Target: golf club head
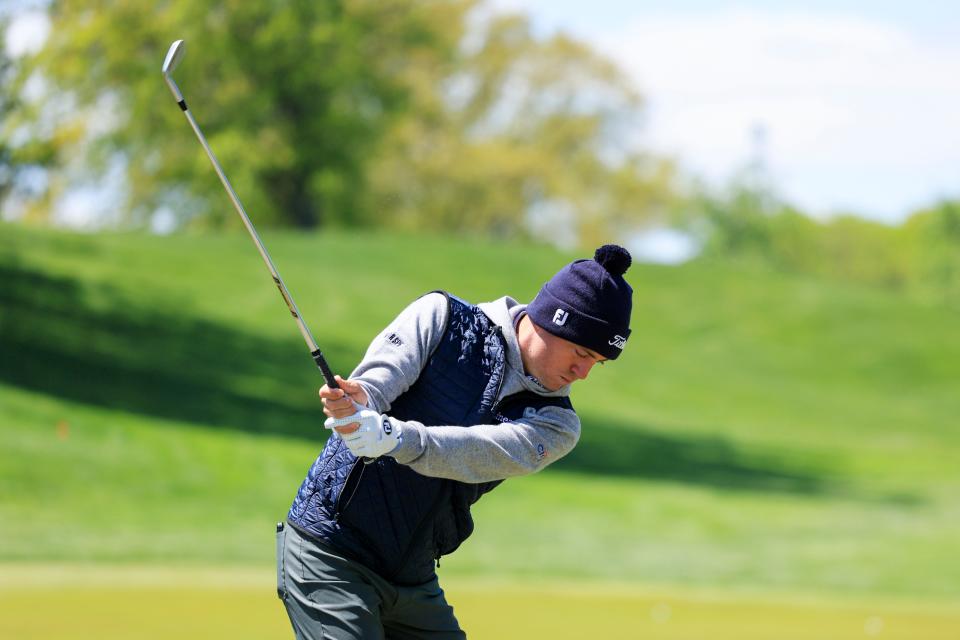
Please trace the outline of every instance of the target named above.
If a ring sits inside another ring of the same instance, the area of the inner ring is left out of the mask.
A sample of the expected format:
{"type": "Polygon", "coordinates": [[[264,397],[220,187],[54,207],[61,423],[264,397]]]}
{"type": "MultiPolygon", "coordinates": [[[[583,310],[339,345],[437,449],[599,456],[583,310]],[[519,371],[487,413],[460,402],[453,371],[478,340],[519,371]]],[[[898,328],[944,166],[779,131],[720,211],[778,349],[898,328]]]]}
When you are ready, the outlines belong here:
{"type": "Polygon", "coordinates": [[[166,83],[173,94],[175,99],[182,109],[186,110],[186,106],[181,93],[175,82],[170,75],[179,63],[183,56],[185,51],[185,41],[181,39],[172,43],[165,58],[162,68],[163,77],[166,83]]]}
{"type": "Polygon", "coordinates": [[[182,40],[177,40],[171,44],[163,64],[162,73],[167,77],[177,67],[183,56],[185,51],[185,41],[181,39],[182,40]]]}

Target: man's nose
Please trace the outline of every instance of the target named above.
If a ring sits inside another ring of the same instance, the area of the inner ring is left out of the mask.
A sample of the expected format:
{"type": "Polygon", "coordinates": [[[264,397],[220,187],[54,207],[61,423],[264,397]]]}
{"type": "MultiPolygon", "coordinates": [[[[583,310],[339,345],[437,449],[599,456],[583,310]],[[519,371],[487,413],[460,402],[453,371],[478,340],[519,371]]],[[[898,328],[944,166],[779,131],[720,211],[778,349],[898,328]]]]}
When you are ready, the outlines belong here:
{"type": "Polygon", "coordinates": [[[595,363],[593,362],[579,362],[574,364],[572,368],[572,372],[577,379],[586,379],[595,363]]]}

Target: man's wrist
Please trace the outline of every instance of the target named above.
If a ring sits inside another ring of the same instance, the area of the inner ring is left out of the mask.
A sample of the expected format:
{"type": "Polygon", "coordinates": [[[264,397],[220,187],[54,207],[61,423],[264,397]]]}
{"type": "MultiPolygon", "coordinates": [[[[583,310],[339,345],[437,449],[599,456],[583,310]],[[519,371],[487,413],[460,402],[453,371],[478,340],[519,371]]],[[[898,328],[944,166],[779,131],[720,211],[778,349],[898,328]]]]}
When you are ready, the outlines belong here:
{"type": "Polygon", "coordinates": [[[393,428],[400,430],[397,446],[388,455],[393,458],[399,463],[406,464],[418,457],[420,453],[421,433],[422,426],[415,422],[401,421],[395,418],[385,416],[386,420],[389,420],[393,428]]]}

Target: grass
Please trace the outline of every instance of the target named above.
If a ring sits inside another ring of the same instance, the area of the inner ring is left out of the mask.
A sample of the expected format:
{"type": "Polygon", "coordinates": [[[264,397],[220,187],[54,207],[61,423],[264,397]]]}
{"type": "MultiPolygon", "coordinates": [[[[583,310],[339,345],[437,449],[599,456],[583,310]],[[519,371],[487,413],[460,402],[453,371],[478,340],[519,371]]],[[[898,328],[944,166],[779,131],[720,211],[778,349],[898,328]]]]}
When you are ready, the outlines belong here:
{"type": "MultiPolygon", "coordinates": [[[[583,439],[573,454],[537,476],[509,481],[476,506],[477,533],[442,565],[444,576],[465,587],[464,613],[485,611],[504,589],[470,591],[469,585],[531,580],[532,586],[511,596],[527,607],[529,624],[545,629],[575,608],[575,598],[541,596],[552,583],[626,584],[625,608],[653,606],[633,589],[672,593],[762,591],[788,600],[797,593],[938,602],[958,596],[960,555],[959,380],[960,344],[956,313],[890,292],[777,273],[753,264],[694,263],[680,268],[635,265],[628,274],[636,292],[634,332],[624,356],[576,387],[573,400],[584,420],[583,439]]],[[[322,382],[249,239],[239,234],[164,237],[118,234],[85,236],[0,225],[0,561],[25,569],[53,562],[157,567],[207,565],[270,572],[273,531],[325,437],[314,391],[322,382]]],[[[446,288],[476,302],[506,294],[526,300],[569,256],[544,247],[466,242],[440,237],[336,232],[312,236],[268,233],[264,239],[305,318],[337,372],[348,372],[377,331],[407,302],[431,288],[446,288]]],[[[477,614],[472,622],[494,638],[497,620],[477,614]]],[[[681,623],[650,628],[666,639],[681,623]]],[[[784,608],[756,614],[774,624],[784,608]]],[[[862,636],[864,610],[849,618],[862,636]]]]}
{"type": "MultiPolygon", "coordinates": [[[[724,591],[654,589],[621,584],[510,582],[448,579],[445,590],[470,638],[503,640],[537,638],[566,639],[593,638],[652,638],[660,640],[743,639],[747,640],[828,638],[839,640],[870,638],[953,640],[960,622],[960,609],[957,605],[858,599],[830,600],[815,596],[786,600],[755,593],[731,593],[724,591]]],[[[198,637],[269,640],[290,637],[289,624],[273,588],[270,570],[136,567],[87,567],[44,565],[25,570],[4,566],[0,586],[0,636],[12,638],[136,639],[143,640],[198,637]],[[58,616],[49,615],[51,601],[56,598],[58,616]]]]}

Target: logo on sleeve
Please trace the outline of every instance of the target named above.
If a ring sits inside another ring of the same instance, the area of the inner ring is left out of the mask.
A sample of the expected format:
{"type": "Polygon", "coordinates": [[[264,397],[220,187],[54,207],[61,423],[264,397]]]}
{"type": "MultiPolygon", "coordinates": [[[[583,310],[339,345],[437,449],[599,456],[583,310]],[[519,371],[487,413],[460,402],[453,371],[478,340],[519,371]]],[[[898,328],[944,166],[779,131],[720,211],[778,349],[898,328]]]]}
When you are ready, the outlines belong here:
{"type": "Polygon", "coordinates": [[[558,307],[553,318],[553,323],[559,326],[563,326],[566,322],[568,318],[569,313],[558,307]]]}
{"type": "Polygon", "coordinates": [[[547,456],[546,449],[542,443],[537,445],[537,459],[540,460],[547,456]]]}
{"type": "Polygon", "coordinates": [[[385,339],[395,346],[399,347],[403,345],[401,338],[395,333],[390,333],[385,339]]]}
{"type": "Polygon", "coordinates": [[[392,432],[392,425],[389,420],[387,416],[383,416],[382,421],[382,427],[383,431],[386,435],[390,435],[392,432]]]}
{"type": "Polygon", "coordinates": [[[626,338],[618,334],[613,337],[613,339],[608,342],[609,345],[614,346],[622,351],[624,349],[627,338],[626,338]]]}

